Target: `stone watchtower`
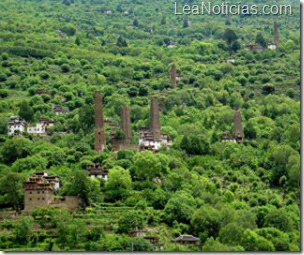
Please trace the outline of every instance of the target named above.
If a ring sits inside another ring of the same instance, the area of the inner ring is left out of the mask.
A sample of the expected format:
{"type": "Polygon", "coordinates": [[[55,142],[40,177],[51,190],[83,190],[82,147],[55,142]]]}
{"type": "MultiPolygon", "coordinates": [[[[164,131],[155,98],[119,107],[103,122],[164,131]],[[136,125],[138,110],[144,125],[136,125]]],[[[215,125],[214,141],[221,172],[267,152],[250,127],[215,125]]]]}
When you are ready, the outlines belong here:
{"type": "Polygon", "coordinates": [[[234,114],[234,131],[235,139],[237,143],[242,143],[243,141],[243,136],[244,138],[243,131],[241,121],[241,116],[240,111],[236,111],[234,114]]]}
{"type": "Polygon", "coordinates": [[[278,28],[277,22],[274,22],[274,42],[277,47],[279,43],[279,39],[278,28]]]}
{"type": "Polygon", "coordinates": [[[160,140],[160,127],[159,112],[158,103],[157,99],[153,99],[151,100],[150,109],[150,131],[152,136],[154,140],[160,140]]]}
{"type": "Polygon", "coordinates": [[[95,98],[95,149],[97,153],[100,153],[105,149],[106,145],[106,140],[104,128],[103,108],[102,103],[101,95],[99,91],[97,91],[96,90],[94,100],[95,98]]]}
{"type": "Polygon", "coordinates": [[[175,89],[176,87],[176,65],[174,64],[172,64],[171,68],[170,77],[172,85],[172,88],[175,89]]]}
{"type": "Polygon", "coordinates": [[[128,144],[131,141],[132,137],[131,126],[130,115],[130,111],[128,107],[122,107],[120,113],[121,122],[120,123],[121,130],[122,130],[125,136],[125,140],[128,144]]]}

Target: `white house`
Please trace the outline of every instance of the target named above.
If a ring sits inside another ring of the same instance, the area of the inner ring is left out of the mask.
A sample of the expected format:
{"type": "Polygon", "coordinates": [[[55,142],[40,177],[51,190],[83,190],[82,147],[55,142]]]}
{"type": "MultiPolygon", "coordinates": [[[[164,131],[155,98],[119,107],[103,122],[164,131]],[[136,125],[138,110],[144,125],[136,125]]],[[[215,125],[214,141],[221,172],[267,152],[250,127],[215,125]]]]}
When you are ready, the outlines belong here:
{"type": "Polygon", "coordinates": [[[47,131],[47,129],[54,126],[54,122],[47,119],[42,119],[34,126],[30,126],[27,128],[27,132],[31,134],[45,134],[47,131]]]}
{"type": "Polygon", "coordinates": [[[228,59],[227,59],[226,63],[235,63],[235,59],[230,58],[228,59]]]}
{"type": "Polygon", "coordinates": [[[268,49],[272,50],[276,50],[276,44],[271,42],[268,42],[268,49]]]}
{"type": "Polygon", "coordinates": [[[14,135],[19,133],[21,134],[25,132],[26,130],[26,128],[27,122],[18,116],[12,116],[9,118],[8,125],[8,135],[14,135]]]}
{"type": "Polygon", "coordinates": [[[160,135],[160,139],[159,140],[155,140],[152,135],[150,130],[140,130],[139,133],[139,145],[140,149],[146,149],[154,151],[158,151],[160,148],[164,146],[164,147],[171,146],[172,144],[172,140],[169,139],[167,135],[163,134],[160,135]]]}

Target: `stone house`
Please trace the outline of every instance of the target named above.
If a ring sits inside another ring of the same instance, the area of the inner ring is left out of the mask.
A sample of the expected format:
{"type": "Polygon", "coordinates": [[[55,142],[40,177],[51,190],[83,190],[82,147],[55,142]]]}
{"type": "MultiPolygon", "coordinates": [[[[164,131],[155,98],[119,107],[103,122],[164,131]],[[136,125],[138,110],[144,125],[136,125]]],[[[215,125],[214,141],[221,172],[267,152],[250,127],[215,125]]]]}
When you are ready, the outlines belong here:
{"type": "Polygon", "coordinates": [[[30,211],[36,208],[43,207],[65,207],[70,210],[74,210],[78,207],[80,203],[80,199],[78,197],[70,196],[62,197],[58,198],[54,197],[54,191],[59,189],[59,182],[60,178],[57,176],[50,176],[45,172],[37,172],[28,178],[26,182],[25,181],[23,187],[25,192],[24,199],[24,211],[30,211]]]}

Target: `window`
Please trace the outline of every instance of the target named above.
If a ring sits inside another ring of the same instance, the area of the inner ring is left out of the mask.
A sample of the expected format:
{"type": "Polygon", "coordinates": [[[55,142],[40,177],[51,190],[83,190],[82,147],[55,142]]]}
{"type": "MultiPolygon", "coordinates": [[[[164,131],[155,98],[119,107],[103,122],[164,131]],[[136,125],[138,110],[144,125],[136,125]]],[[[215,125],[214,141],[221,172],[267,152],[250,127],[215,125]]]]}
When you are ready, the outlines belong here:
{"type": "Polygon", "coordinates": [[[40,191],[37,191],[37,194],[40,194],[40,191]]]}
{"type": "Polygon", "coordinates": [[[41,199],[44,200],[44,198],[41,199]]]}
{"type": "Polygon", "coordinates": [[[31,190],[29,193],[30,194],[32,194],[31,190]]]}
{"type": "Polygon", "coordinates": [[[41,192],[44,193],[44,191],[41,192]]]}
{"type": "Polygon", "coordinates": [[[37,200],[40,200],[40,198],[37,198],[37,200]]]}
{"type": "Polygon", "coordinates": [[[32,199],[33,198],[29,198],[30,202],[32,199]]]}

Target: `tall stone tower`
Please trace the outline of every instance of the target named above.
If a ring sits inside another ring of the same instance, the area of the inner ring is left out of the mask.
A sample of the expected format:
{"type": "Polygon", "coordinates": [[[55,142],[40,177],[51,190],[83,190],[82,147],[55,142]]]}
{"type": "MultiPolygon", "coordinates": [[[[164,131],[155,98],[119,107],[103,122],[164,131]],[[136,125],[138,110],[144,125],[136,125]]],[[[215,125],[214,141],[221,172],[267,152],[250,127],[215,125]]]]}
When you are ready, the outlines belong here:
{"type": "Polygon", "coordinates": [[[278,27],[277,22],[274,22],[274,42],[277,46],[279,44],[279,40],[278,27]]]}
{"type": "Polygon", "coordinates": [[[171,68],[170,77],[172,85],[172,88],[175,89],[176,87],[176,65],[174,64],[172,64],[171,68]]]}
{"type": "Polygon", "coordinates": [[[160,140],[160,127],[159,112],[158,103],[157,99],[151,99],[150,108],[150,130],[154,140],[160,140]]]}
{"type": "Polygon", "coordinates": [[[94,96],[95,102],[95,151],[96,149],[97,153],[100,153],[105,149],[106,145],[106,140],[104,128],[103,108],[102,103],[101,95],[99,91],[95,91],[95,98],[94,96]]]}
{"type": "Polygon", "coordinates": [[[240,111],[235,111],[234,116],[234,132],[235,138],[237,143],[241,143],[243,140],[243,131],[241,121],[241,116],[240,111]]]}
{"type": "Polygon", "coordinates": [[[130,111],[128,107],[122,107],[120,112],[120,116],[121,120],[120,125],[121,129],[125,135],[125,140],[126,142],[130,142],[132,138],[131,126],[130,115],[130,111]]]}

